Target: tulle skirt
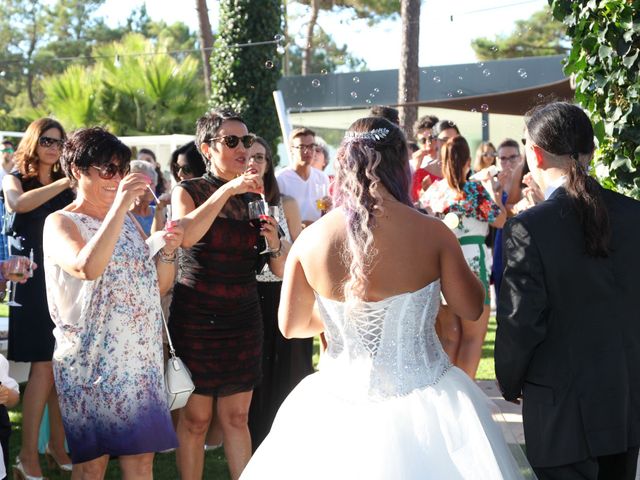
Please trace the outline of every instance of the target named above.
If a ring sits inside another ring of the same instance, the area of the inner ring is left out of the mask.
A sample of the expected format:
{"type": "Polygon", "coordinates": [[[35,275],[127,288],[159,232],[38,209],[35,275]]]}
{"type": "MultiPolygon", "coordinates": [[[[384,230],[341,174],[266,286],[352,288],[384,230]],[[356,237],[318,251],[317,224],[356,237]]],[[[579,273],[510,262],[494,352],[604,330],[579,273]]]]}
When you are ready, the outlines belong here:
{"type": "Polygon", "coordinates": [[[492,403],[462,371],[454,367],[445,374],[437,384],[414,391],[406,395],[380,400],[351,399],[331,390],[332,381],[319,372],[304,379],[287,398],[278,413],[270,433],[252,458],[242,475],[241,480],[262,479],[350,479],[454,480],[458,479],[489,480],[535,478],[518,445],[508,445],[499,426],[493,421],[491,413],[492,403]]]}

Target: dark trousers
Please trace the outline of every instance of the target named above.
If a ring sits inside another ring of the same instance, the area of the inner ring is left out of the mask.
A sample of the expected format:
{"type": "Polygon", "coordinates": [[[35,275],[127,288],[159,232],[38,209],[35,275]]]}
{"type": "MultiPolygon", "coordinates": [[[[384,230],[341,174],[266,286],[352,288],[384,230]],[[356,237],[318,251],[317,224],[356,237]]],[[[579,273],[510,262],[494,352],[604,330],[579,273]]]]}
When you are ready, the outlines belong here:
{"type": "Polygon", "coordinates": [[[539,480],[635,480],[639,448],[635,447],[626,452],[618,454],[589,458],[584,461],[572,464],[555,467],[539,468],[533,468],[539,480]]]}

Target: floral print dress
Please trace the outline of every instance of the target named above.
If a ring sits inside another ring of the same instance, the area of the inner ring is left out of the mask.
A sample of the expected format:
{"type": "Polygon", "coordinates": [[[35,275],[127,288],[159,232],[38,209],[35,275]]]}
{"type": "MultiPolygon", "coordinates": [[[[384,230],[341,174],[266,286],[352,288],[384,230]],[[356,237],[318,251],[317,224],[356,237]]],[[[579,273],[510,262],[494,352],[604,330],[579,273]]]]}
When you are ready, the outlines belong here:
{"type": "Polygon", "coordinates": [[[488,293],[489,277],[491,270],[491,257],[484,242],[489,230],[489,226],[501,213],[500,207],[493,200],[485,188],[478,182],[467,181],[463,187],[462,192],[458,192],[450,187],[445,179],[436,182],[423,194],[420,200],[421,206],[429,208],[437,215],[443,217],[449,213],[456,213],[459,221],[457,227],[453,231],[461,243],[462,251],[469,266],[482,282],[485,287],[485,305],[490,301],[488,293]]]}
{"type": "MultiPolygon", "coordinates": [[[[127,216],[111,259],[102,275],[93,282],[72,277],[53,262],[49,249],[54,242],[44,237],[45,268],[48,302],[55,329],[56,346],[53,361],[54,374],[66,434],[73,463],[85,462],[104,455],[117,456],[154,452],[176,447],[177,442],[166,401],[163,373],[162,324],[160,313],[160,300],[156,268],[149,256],[149,250],[132,219],[127,216]]],[[[62,214],[74,221],[84,239],[89,242],[103,222],[87,215],[62,211],[62,214]]]]}

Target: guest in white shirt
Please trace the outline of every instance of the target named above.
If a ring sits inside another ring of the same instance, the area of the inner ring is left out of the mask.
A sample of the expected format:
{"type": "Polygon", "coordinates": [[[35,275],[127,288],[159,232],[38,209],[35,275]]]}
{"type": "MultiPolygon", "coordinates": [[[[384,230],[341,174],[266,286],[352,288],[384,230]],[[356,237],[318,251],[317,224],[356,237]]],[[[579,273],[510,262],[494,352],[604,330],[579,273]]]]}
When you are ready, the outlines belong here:
{"type": "Polygon", "coordinates": [[[297,128],[291,132],[289,142],[291,152],[292,164],[280,172],[277,177],[278,185],[281,193],[292,197],[298,202],[303,223],[306,226],[319,219],[324,212],[330,208],[331,204],[328,195],[330,179],[323,171],[311,167],[314,158],[316,145],[315,132],[307,128],[297,128]],[[325,208],[319,210],[318,204],[325,208]]]}

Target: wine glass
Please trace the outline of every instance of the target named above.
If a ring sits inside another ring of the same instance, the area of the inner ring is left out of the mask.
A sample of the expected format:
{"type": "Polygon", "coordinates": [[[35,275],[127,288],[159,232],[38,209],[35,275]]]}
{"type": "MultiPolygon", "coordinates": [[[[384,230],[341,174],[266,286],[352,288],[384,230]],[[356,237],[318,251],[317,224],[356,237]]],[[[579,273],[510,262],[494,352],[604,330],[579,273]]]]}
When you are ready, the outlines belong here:
{"type": "MultiPolygon", "coordinates": [[[[31,262],[27,263],[22,259],[26,259],[26,257],[15,255],[11,255],[7,261],[7,274],[12,278],[20,280],[31,275],[31,270],[30,268],[31,262]]],[[[8,287],[10,291],[9,296],[10,299],[7,304],[13,307],[20,307],[23,305],[15,301],[17,286],[16,281],[10,281],[8,285],[13,284],[12,286],[8,287]]]]}
{"type": "MultiPolygon", "coordinates": [[[[262,224],[267,223],[269,216],[269,207],[268,203],[264,200],[258,200],[248,203],[249,217],[252,225],[257,228],[261,229],[262,224]]],[[[273,252],[274,250],[269,247],[268,242],[265,237],[266,248],[259,254],[264,254],[273,252]]]]}

